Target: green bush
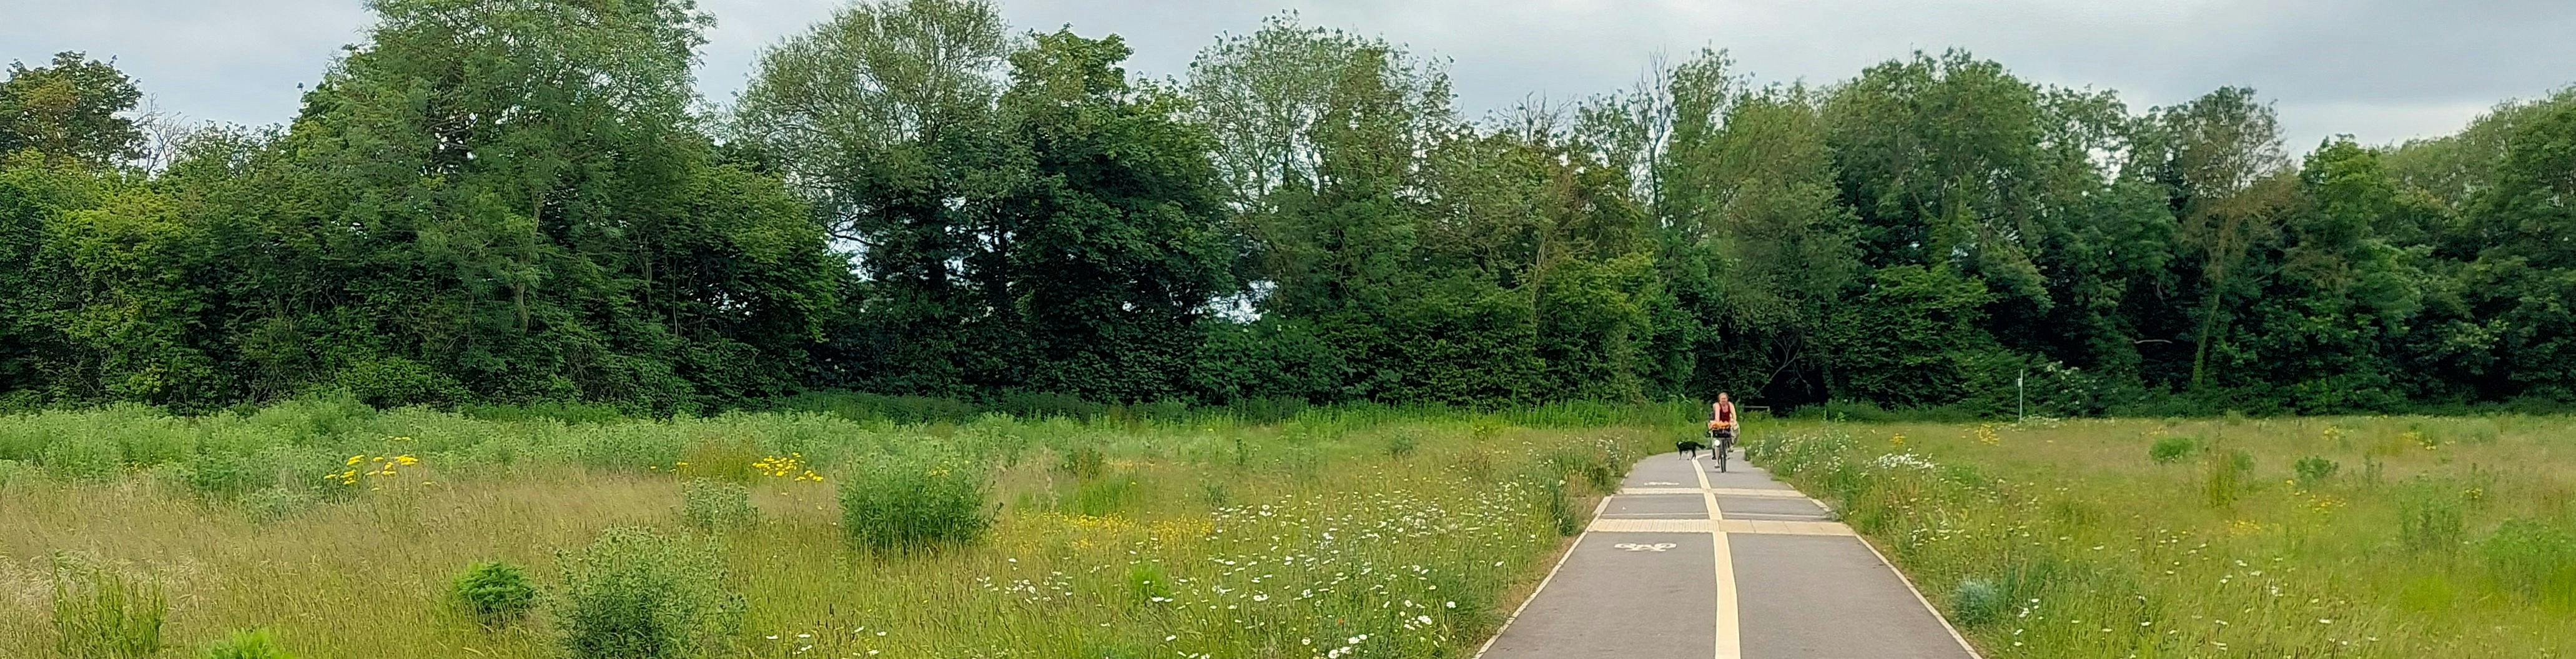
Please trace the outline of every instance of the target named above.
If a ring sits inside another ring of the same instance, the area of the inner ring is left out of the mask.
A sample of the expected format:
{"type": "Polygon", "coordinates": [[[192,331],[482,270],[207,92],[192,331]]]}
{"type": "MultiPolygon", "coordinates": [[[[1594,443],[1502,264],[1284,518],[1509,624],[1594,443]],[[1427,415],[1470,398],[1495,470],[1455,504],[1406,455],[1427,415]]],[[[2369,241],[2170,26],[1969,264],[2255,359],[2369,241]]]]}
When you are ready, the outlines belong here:
{"type": "Polygon", "coordinates": [[[2479,544],[2479,552],[2491,574],[2506,590],[2540,603],[2561,607],[2576,607],[2576,534],[2557,526],[2535,520],[2514,520],[2505,523],[2479,544]]]}
{"type": "Polygon", "coordinates": [[[2333,477],[2339,470],[2339,464],[2332,460],[2319,456],[2308,456],[2294,463],[2294,470],[2300,483],[2306,487],[2313,487],[2333,477]]]}
{"type": "Polygon", "coordinates": [[[709,478],[692,478],[682,483],[683,518],[692,527],[708,531],[723,531],[751,526],[759,521],[759,512],[752,502],[750,488],[743,483],[709,478]]]}
{"type": "Polygon", "coordinates": [[[66,563],[58,559],[52,593],[52,602],[58,654],[69,659],[137,659],[155,654],[161,647],[161,629],[167,615],[167,600],[158,583],[132,581],[106,567],[66,563]]]}
{"type": "Polygon", "coordinates": [[[265,629],[253,629],[234,632],[227,637],[212,644],[200,655],[202,659],[294,659],[294,655],[287,652],[276,642],[271,632],[265,629]]]}
{"type": "Polygon", "coordinates": [[[2197,440],[2191,437],[2181,436],[2159,438],[2150,446],[2149,455],[2156,464],[2172,464],[2191,454],[2197,447],[2197,440]]]}
{"type": "Polygon", "coordinates": [[[564,593],[555,602],[562,644],[575,659],[657,659],[713,656],[728,651],[745,607],[742,597],[725,589],[725,563],[714,547],[689,538],[667,536],[647,528],[619,527],[607,530],[583,551],[559,553],[564,593]]]}
{"type": "Polygon", "coordinates": [[[495,629],[523,620],[536,603],[537,592],[521,567],[505,562],[487,561],[474,564],[452,581],[450,591],[451,602],[486,629],[495,629]]]}
{"type": "Polygon", "coordinates": [[[913,551],[944,545],[971,543],[979,538],[991,524],[983,474],[968,466],[939,460],[884,458],[867,462],[842,481],[839,494],[845,531],[856,545],[874,551],[913,551]]]}

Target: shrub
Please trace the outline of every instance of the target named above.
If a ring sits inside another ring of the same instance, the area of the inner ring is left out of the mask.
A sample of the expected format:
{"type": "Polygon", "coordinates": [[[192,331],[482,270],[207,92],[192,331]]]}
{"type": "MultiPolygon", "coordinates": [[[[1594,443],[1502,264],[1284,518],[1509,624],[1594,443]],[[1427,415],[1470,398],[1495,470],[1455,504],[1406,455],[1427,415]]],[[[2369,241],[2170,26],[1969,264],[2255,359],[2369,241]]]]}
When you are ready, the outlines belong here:
{"type": "Polygon", "coordinates": [[[682,483],[683,518],[692,527],[709,531],[720,531],[742,528],[756,524],[760,513],[752,503],[750,487],[742,483],[708,478],[692,478],[682,483]]]}
{"type": "Polygon", "coordinates": [[[688,538],[667,536],[643,527],[612,527],[582,551],[559,553],[564,593],[556,602],[563,646],[576,659],[654,659],[707,656],[722,652],[738,629],[745,604],[740,596],[725,589],[725,564],[713,547],[688,538]]]}
{"type": "Polygon", "coordinates": [[[463,612],[487,629],[496,629],[522,620],[534,606],[537,592],[521,568],[507,562],[487,561],[474,564],[452,582],[450,592],[452,602],[463,612]]]}
{"type": "Polygon", "coordinates": [[[2196,450],[2197,442],[2195,438],[2182,436],[2172,436],[2158,439],[2150,446],[2149,455],[2156,464],[2171,464],[2180,460],[2196,450]]]}
{"type": "Polygon", "coordinates": [[[1971,578],[1962,580],[1958,585],[1952,597],[1953,620],[1964,627],[1979,627],[2003,618],[2010,601],[2003,589],[1992,580],[1971,578]]]}
{"type": "Polygon", "coordinates": [[[886,458],[868,462],[841,483],[840,496],[844,530],[855,544],[873,551],[912,551],[941,545],[969,543],[979,538],[991,523],[983,474],[969,467],[936,460],[886,458]]]}
{"type": "Polygon", "coordinates": [[[2294,463],[2294,470],[2302,486],[2312,487],[2334,476],[2339,470],[2339,464],[2332,460],[2319,456],[2308,456],[2294,463]]]}
{"type": "Polygon", "coordinates": [[[294,655],[287,652],[275,641],[273,636],[267,629],[253,629],[234,632],[226,638],[211,644],[201,655],[202,659],[294,659],[294,655]]]}
{"type": "Polygon", "coordinates": [[[132,581],[106,567],[58,563],[51,596],[59,655],[73,659],[136,659],[153,655],[161,648],[161,628],[167,616],[167,600],[159,584],[132,581]]]}
{"type": "Polygon", "coordinates": [[[2576,534],[2565,529],[2535,520],[2514,520],[2505,523],[2479,544],[2479,552],[2491,574],[2506,590],[2541,603],[2563,607],[2576,606],[2576,534]]]}

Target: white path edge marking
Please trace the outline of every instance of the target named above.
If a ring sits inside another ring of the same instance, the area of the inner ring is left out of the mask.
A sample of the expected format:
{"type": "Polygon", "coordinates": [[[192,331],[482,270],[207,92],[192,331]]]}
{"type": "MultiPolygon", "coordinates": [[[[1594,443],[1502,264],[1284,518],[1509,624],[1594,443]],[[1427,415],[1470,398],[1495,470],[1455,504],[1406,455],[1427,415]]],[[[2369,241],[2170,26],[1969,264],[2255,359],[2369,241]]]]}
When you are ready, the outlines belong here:
{"type": "MultiPolygon", "coordinates": [[[[1867,537],[1854,530],[1850,536],[1859,539],[1866,548],[1892,572],[1896,574],[1918,601],[1944,628],[1955,642],[1973,659],[1982,659],[1982,655],[1966,640],[1938,609],[1934,607],[1904,572],[1898,568],[1881,553],[1867,537]]],[[[1835,510],[1820,500],[1809,497],[1809,500],[1830,513],[1835,510]]]]}
{"type": "MultiPolygon", "coordinates": [[[[1589,519],[1585,531],[1580,532],[1568,546],[1548,573],[1523,602],[1519,604],[1486,642],[1481,645],[1473,657],[1482,657],[1501,638],[1511,625],[1544,590],[1583,541],[1591,532],[1589,519]]],[[[1594,520],[1599,520],[1611,497],[1605,494],[1596,504],[1596,508],[1592,516],[1594,520]]]]}
{"type": "Polygon", "coordinates": [[[1717,524],[1725,518],[1718,506],[1716,493],[1709,485],[1705,469],[1695,456],[1691,461],[1710,519],[1714,564],[1716,610],[1714,620],[1715,659],[1741,659],[1742,654],[1736,581],[1731,560],[1731,549],[1727,533],[1717,524]]]}

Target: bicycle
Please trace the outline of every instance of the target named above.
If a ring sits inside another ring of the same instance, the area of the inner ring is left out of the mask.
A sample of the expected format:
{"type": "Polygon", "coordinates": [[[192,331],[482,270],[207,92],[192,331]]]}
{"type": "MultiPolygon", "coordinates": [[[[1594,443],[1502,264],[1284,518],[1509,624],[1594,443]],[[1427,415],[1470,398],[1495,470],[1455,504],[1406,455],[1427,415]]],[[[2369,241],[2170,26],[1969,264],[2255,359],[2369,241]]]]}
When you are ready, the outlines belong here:
{"type": "Polygon", "coordinates": [[[1734,428],[1720,428],[1710,430],[1711,447],[1716,456],[1718,471],[1723,472],[1729,471],[1728,467],[1729,455],[1735,443],[1737,432],[1734,428]]]}

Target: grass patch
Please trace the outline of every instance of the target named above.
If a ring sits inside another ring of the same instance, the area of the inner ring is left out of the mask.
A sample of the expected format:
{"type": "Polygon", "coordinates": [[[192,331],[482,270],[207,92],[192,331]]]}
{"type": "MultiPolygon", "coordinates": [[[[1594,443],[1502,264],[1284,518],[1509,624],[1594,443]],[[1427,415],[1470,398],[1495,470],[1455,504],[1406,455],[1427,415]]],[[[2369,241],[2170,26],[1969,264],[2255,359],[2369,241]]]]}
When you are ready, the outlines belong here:
{"type": "Polygon", "coordinates": [[[2504,657],[2576,657],[2576,629],[2565,624],[2575,586],[2576,507],[2576,425],[2563,418],[2500,417],[2464,419],[2398,418],[2151,420],[2043,420],[1986,427],[1981,424],[1790,422],[1752,449],[1756,462],[1809,493],[1828,500],[1919,584],[1943,584],[1933,599],[1985,656],[2001,658],[2320,656],[2394,659],[2451,654],[2461,647],[2504,657]]]}
{"type": "Polygon", "coordinates": [[[485,415],[302,403],[181,420],[134,408],[0,417],[0,459],[19,465],[0,495],[0,584],[34,584],[35,598],[0,597],[0,644],[48,657],[57,636],[44,589],[51,554],[84,551],[127,575],[162,575],[170,591],[159,657],[192,655],[236,630],[264,626],[304,657],[551,659],[598,655],[759,657],[1170,656],[1250,657],[1322,655],[1365,633],[1361,656],[1466,656],[1492,632],[1593,507],[1631,461],[1692,424],[1600,406],[1563,406],[1500,414],[1380,407],[1288,409],[1289,424],[1207,415],[1164,421],[1170,410],[1079,418],[974,417],[905,424],[802,411],[655,419],[485,415]],[[488,625],[455,593],[461,570],[488,560],[522,567],[537,597],[524,616],[488,625]],[[46,437],[147,435],[131,452],[115,440],[109,472],[70,479],[37,460],[46,437]],[[759,510],[760,524],[683,536],[678,529],[726,527],[689,511],[691,478],[727,486],[707,509],[759,510]],[[189,483],[197,465],[249,455],[269,476],[211,488],[189,483]],[[1079,446],[1097,452],[1098,472],[1074,475],[1061,456],[1079,446]]]}

